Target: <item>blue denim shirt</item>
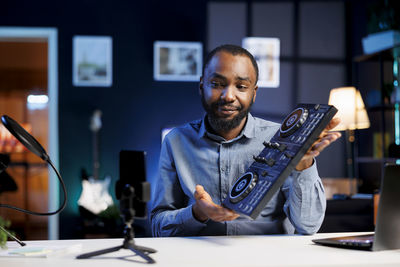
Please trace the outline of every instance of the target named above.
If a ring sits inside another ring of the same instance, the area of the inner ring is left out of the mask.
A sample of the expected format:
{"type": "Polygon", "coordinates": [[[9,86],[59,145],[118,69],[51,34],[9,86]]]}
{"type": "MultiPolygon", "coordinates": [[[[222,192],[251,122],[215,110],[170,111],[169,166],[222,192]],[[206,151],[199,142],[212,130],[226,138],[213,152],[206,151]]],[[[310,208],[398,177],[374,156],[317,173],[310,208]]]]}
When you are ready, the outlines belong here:
{"type": "Polygon", "coordinates": [[[151,217],[152,230],[153,236],[186,236],[209,235],[242,235],[294,233],[311,234],[317,232],[323,220],[326,207],[326,200],[321,180],[318,175],[315,160],[311,167],[302,171],[293,171],[285,181],[280,190],[273,197],[255,220],[240,217],[233,221],[217,222],[210,220],[204,223],[198,221],[193,217],[192,206],[195,202],[194,196],[195,186],[200,183],[208,193],[216,204],[220,204],[227,196],[232,184],[242,175],[253,162],[253,155],[257,155],[264,149],[263,142],[270,140],[279,128],[279,124],[254,117],[249,113],[244,129],[235,139],[227,141],[223,138],[207,131],[204,118],[173,129],[165,138],[162,145],[160,157],[158,179],[153,193],[151,217]]]}

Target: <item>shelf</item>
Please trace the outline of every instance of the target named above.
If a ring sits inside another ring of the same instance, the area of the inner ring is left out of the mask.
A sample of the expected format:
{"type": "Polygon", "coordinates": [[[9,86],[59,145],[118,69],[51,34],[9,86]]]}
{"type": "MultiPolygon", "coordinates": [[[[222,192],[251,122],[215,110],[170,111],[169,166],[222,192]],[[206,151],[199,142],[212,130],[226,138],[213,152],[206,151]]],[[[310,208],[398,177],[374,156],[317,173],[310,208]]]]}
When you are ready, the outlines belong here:
{"type": "MultiPolygon", "coordinates": [[[[356,86],[360,87],[365,82],[371,83],[371,81],[379,84],[380,97],[375,99],[377,105],[365,106],[370,116],[371,124],[375,127],[371,127],[366,137],[370,139],[370,144],[374,144],[380,151],[382,155],[388,155],[387,148],[384,149],[382,144],[389,143],[394,140],[387,141],[385,137],[391,130],[394,123],[392,114],[397,112],[396,104],[390,103],[389,99],[383,98],[385,87],[385,80],[384,78],[386,73],[385,69],[389,66],[388,62],[393,63],[393,54],[394,48],[399,49],[400,43],[394,46],[371,54],[366,54],[353,58],[356,74],[355,81],[357,81],[356,86]],[[372,71],[376,73],[376,77],[364,77],[360,71],[372,71]],[[373,135],[378,129],[380,133],[380,139],[375,141],[381,142],[375,144],[373,135]],[[376,63],[369,66],[359,66],[368,61],[376,63]],[[388,128],[388,123],[392,124],[388,128]]],[[[385,157],[381,158],[374,157],[371,152],[366,153],[362,156],[356,155],[354,159],[355,167],[355,172],[362,182],[358,188],[364,193],[371,193],[380,188],[380,182],[383,177],[385,164],[395,164],[399,162],[400,158],[385,157]]],[[[391,75],[393,75],[393,70],[391,70],[391,75]]]]}
{"type": "Polygon", "coordinates": [[[370,107],[367,107],[367,111],[371,112],[386,111],[394,111],[395,109],[395,104],[387,104],[383,105],[379,105],[370,107]]]}
{"type": "Polygon", "coordinates": [[[396,45],[396,46],[391,47],[381,51],[370,54],[366,54],[354,57],[353,60],[355,62],[361,62],[375,60],[379,61],[381,57],[382,61],[383,60],[393,61],[393,57],[392,52],[393,48],[396,48],[400,46],[400,45],[396,45]]]}
{"type": "Polygon", "coordinates": [[[365,157],[357,157],[356,160],[357,163],[396,163],[396,161],[400,160],[400,159],[396,158],[383,158],[365,157]]]}
{"type": "Polygon", "coordinates": [[[22,167],[20,166],[25,167],[46,167],[49,165],[45,162],[39,163],[20,162],[10,162],[8,165],[8,167],[22,167]]]}

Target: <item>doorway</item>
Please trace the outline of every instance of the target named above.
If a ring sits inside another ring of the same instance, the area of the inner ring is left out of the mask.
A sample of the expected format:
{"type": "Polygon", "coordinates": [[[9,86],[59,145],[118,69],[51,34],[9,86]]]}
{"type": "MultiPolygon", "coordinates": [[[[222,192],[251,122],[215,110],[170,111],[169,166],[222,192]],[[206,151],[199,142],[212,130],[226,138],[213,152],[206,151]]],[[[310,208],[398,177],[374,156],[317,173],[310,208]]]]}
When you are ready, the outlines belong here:
{"type": "MultiPolygon", "coordinates": [[[[7,114],[25,126],[43,144],[57,169],[59,165],[58,148],[58,59],[57,29],[51,28],[0,27],[0,52],[2,60],[0,64],[0,89],[1,115],[7,114]]],[[[59,193],[58,180],[54,173],[39,159],[16,145],[8,142],[8,147],[2,147],[2,152],[6,152],[13,161],[7,170],[12,178],[17,182],[18,190],[14,192],[8,192],[0,194],[0,202],[36,211],[55,211],[59,206],[59,193]]],[[[46,239],[58,239],[58,215],[47,217],[35,217],[2,209],[0,214],[8,219],[19,228],[23,230],[25,239],[46,239]]]]}

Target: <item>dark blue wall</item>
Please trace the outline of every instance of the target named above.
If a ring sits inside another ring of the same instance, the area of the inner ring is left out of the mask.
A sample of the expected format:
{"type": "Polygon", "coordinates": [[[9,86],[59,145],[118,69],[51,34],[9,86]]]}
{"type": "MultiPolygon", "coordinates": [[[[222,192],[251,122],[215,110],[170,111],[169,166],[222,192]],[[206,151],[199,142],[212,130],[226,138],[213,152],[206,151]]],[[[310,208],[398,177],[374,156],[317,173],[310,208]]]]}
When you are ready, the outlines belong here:
{"type": "Polygon", "coordinates": [[[202,111],[198,97],[197,83],[157,82],[153,81],[153,41],[158,40],[172,40],[199,41],[204,40],[205,4],[201,2],[188,5],[179,5],[172,2],[155,1],[139,4],[129,0],[122,4],[99,3],[96,1],[85,1],[80,9],[75,10],[75,5],[68,13],[73,15],[70,21],[74,26],[68,25],[66,20],[65,31],[60,27],[60,93],[59,97],[60,109],[60,154],[61,170],[66,178],[71,194],[69,207],[61,216],[61,237],[71,237],[74,233],[69,229],[65,230],[67,225],[76,225],[78,212],[76,204],[80,191],[79,169],[83,166],[91,170],[91,135],[88,129],[88,123],[92,111],[96,108],[103,110],[103,128],[101,132],[101,166],[100,175],[110,174],[116,182],[118,178],[118,154],[121,149],[142,150],[147,151],[147,178],[151,183],[155,177],[161,140],[160,134],[163,127],[179,124],[200,116],[202,111]],[[113,86],[109,88],[90,88],[72,87],[71,82],[71,60],[72,56],[71,43],[72,37],[77,34],[86,35],[107,35],[113,37],[113,61],[114,69],[113,86]]]}

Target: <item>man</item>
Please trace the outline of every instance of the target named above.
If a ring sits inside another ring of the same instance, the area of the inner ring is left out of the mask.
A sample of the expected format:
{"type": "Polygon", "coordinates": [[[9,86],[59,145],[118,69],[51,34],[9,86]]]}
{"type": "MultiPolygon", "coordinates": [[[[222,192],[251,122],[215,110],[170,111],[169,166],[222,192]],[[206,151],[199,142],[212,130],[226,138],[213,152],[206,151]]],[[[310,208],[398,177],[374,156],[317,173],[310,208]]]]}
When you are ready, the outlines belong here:
{"type": "Polygon", "coordinates": [[[317,171],[314,159],[325,147],[340,137],[340,133],[328,132],[339,123],[338,119],[333,119],[317,141],[302,159],[277,193],[273,197],[255,220],[247,219],[220,205],[226,197],[233,183],[253,163],[253,155],[258,155],[264,148],[263,141],[269,141],[279,128],[279,124],[252,117],[249,111],[256,97],[258,73],[257,63],[248,51],[238,46],[225,45],[216,48],[207,56],[199,86],[202,103],[206,113],[204,118],[173,129],[166,137],[163,143],[160,156],[159,175],[153,198],[153,208],[151,214],[152,231],[154,236],[236,235],[293,233],[312,234],[318,230],[323,220],[326,204],[323,187],[317,171]]]}

